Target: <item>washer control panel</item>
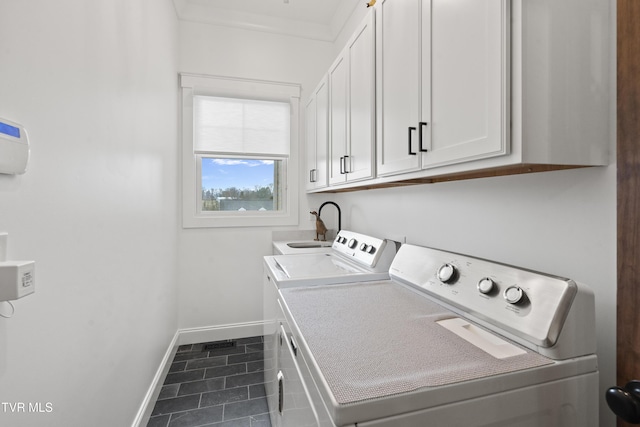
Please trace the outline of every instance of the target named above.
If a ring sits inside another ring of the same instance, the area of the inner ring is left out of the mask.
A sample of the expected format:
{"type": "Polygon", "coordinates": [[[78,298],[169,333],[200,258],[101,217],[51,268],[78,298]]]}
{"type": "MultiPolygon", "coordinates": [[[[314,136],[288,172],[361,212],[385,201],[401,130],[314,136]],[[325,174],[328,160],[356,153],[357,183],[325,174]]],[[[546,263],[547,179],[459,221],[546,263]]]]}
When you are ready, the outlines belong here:
{"type": "Polygon", "coordinates": [[[331,247],[340,254],[364,266],[372,268],[379,266],[383,269],[383,265],[379,263],[381,259],[385,259],[386,271],[396,253],[394,242],[357,233],[345,230],[340,230],[331,247]]]}
{"type": "Polygon", "coordinates": [[[390,268],[390,277],[409,285],[448,305],[455,310],[465,313],[543,347],[552,347],[556,342],[577,291],[577,284],[571,280],[548,275],[464,255],[406,244],[401,247],[390,268]]]}

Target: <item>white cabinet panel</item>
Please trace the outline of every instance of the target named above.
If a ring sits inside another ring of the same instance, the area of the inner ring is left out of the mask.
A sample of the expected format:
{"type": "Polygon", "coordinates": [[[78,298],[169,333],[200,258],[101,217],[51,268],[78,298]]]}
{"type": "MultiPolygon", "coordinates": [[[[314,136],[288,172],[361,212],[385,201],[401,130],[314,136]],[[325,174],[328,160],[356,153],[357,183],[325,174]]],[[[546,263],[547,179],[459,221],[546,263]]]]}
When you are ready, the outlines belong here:
{"type": "Polygon", "coordinates": [[[377,113],[377,175],[394,174],[418,169],[420,165],[416,142],[417,138],[416,128],[420,119],[421,85],[421,44],[420,35],[423,30],[421,16],[422,0],[381,0],[377,5],[376,45],[377,113]]]}
{"type": "Polygon", "coordinates": [[[326,187],[328,182],[327,175],[328,135],[328,84],[326,76],[314,91],[305,109],[306,127],[307,171],[307,189],[314,189],[326,187]]]}
{"type": "Polygon", "coordinates": [[[375,115],[375,49],[374,16],[372,11],[348,45],[349,71],[349,119],[348,160],[347,181],[372,177],[374,153],[375,115]]]}
{"type": "Polygon", "coordinates": [[[317,173],[316,166],[316,100],[313,96],[305,107],[305,128],[306,136],[305,134],[307,161],[307,170],[306,189],[312,189],[316,188],[315,183],[315,174],[317,173]]]}
{"type": "Polygon", "coordinates": [[[423,62],[423,75],[430,78],[430,85],[425,81],[422,86],[430,91],[430,97],[423,96],[423,113],[429,111],[431,115],[423,114],[422,121],[428,123],[426,128],[430,134],[430,141],[426,144],[427,152],[422,154],[422,168],[428,168],[505,154],[508,150],[507,126],[508,100],[508,17],[507,2],[503,0],[431,0],[430,23],[431,69],[425,71],[423,62]]]}
{"type": "Polygon", "coordinates": [[[329,95],[327,78],[326,77],[315,91],[316,103],[316,166],[315,181],[316,187],[326,187],[328,183],[327,169],[328,157],[328,100],[329,95]]]}
{"type": "Polygon", "coordinates": [[[345,56],[340,56],[329,70],[329,86],[330,90],[329,107],[330,144],[329,181],[330,184],[340,183],[345,181],[345,163],[347,136],[347,90],[348,62],[345,56]]]}
{"type": "Polygon", "coordinates": [[[375,25],[373,9],[367,15],[329,70],[329,103],[330,143],[329,184],[334,185],[373,177],[375,104],[375,25]]]}

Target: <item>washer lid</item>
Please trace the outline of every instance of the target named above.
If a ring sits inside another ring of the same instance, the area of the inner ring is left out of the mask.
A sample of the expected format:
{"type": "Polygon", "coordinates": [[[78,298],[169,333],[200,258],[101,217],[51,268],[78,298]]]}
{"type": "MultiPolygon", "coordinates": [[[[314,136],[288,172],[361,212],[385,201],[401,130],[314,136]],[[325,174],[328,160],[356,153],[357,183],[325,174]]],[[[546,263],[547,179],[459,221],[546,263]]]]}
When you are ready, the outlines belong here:
{"type": "Polygon", "coordinates": [[[340,256],[332,256],[325,254],[309,254],[305,255],[264,256],[264,262],[268,276],[273,279],[279,289],[300,286],[312,286],[358,282],[363,282],[389,279],[388,271],[381,272],[370,270],[351,263],[340,256]]]}
{"type": "Polygon", "coordinates": [[[326,253],[324,254],[303,254],[292,256],[275,256],[273,257],[280,269],[282,269],[289,279],[296,279],[320,277],[329,277],[339,275],[348,275],[366,273],[368,270],[351,263],[333,254],[326,253]]]}

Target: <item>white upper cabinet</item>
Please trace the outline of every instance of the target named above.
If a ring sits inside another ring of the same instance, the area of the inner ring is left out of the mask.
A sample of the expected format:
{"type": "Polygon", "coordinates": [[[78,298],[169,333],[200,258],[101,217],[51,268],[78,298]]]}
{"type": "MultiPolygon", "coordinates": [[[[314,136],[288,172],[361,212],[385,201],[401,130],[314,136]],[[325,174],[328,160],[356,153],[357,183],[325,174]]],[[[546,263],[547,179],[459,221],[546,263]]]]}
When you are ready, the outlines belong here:
{"type": "Polygon", "coordinates": [[[329,181],[331,185],[372,178],[374,169],[375,111],[375,24],[373,8],[368,13],[329,70],[328,74],[329,86],[329,150],[330,154],[329,169],[329,181]]]}
{"type": "Polygon", "coordinates": [[[464,179],[555,170],[608,164],[613,122],[611,43],[614,33],[611,20],[612,8],[609,0],[535,0],[378,0],[329,70],[329,185],[321,191],[332,191],[336,185],[342,190],[364,186],[368,188],[464,179]],[[375,139],[375,150],[370,145],[375,139]]]}
{"type": "Polygon", "coordinates": [[[328,81],[326,75],[313,93],[305,108],[306,126],[307,168],[307,189],[311,190],[326,187],[328,183],[327,174],[328,132],[328,81]]]}
{"type": "Polygon", "coordinates": [[[508,103],[506,89],[508,85],[507,38],[508,15],[505,0],[419,0],[403,1],[383,0],[378,7],[377,58],[378,95],[377,114],[377,167],[379,176],[397,174],[503,154],[508,150],[506,130],[508,103]]]}

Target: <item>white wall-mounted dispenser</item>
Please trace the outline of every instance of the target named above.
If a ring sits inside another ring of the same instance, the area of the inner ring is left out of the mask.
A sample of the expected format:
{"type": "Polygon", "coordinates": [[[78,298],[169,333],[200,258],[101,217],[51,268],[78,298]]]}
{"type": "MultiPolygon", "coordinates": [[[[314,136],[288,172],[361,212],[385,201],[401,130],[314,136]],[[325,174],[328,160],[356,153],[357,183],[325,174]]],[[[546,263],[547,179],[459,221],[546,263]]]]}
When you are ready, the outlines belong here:
{"type": "Polygon", "coordinates": [[[5,261],[0,263],[0,301],[8,301],[18,299],[35,292],[35,261],[5,261]]]}
{"type": "Polygon", "coordinates": [[[0,119],[0,173],[5,174],[23,174],[26,170],[30,151],[27,133],[23,126],[17,123],[1,118],[0,119]]]}

